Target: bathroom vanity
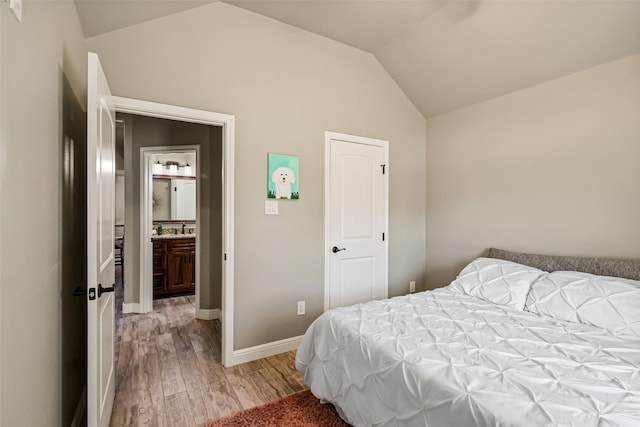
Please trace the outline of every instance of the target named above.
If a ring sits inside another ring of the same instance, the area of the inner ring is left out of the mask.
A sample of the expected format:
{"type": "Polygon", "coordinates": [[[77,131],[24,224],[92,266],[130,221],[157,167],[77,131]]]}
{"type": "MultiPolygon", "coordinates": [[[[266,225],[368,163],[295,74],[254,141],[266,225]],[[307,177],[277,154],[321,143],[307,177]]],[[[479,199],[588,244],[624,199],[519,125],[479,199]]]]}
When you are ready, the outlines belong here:
{"type": "Polygon", "coordinates": [[[152,237],[153,245],[153,294],[154,298],[188,294],[195,294],[195,265],[196,243],[194,234],[170,234],[168,235],[160,235],[152,237]]]}

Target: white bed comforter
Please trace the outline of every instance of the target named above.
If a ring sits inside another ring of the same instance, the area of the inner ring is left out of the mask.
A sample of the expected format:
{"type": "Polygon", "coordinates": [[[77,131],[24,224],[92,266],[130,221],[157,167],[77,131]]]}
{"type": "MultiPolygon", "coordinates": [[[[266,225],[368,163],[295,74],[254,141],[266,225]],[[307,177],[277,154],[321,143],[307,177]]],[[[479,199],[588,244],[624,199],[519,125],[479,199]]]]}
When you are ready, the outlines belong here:
{"type": "Polygon", "coordinates": [[[297,353],[296,366],[315,396],[336,406],[342,417],[354,426],[527,426],[531,425],[578,426],[640,426],[640,339],[632,336],[616,337],[603,329],[577,323],[558,321],[513,308],[497,305],[444,288],[438,290],[331,310],[323,314],[310,326],[297,353]]]}

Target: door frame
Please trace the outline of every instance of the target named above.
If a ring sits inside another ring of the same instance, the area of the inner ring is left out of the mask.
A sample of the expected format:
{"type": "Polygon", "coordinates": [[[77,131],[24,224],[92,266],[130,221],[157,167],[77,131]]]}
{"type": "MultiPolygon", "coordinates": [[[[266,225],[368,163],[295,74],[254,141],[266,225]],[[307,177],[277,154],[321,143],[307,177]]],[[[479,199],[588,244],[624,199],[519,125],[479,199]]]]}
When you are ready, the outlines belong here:
{"type": "MultiPolygon", "coordinates": [[[[153,154],[196,152],[196,265],[196,275],[195,279],[196,291],[196,318],[204,320],[211,320],[200,307],[200,268],[200,240],[197,236],[200,229],[200,208],[201,204],[200,175],[200,147],[196,145],[185,145],[183,146],[152,146],[140,148],[140,183],[141,205],[140,214],[140,283],[152,284],[153,275],[153,254],[152,235],[151,231],[153,224],[152,193],[152,158],[153,154]]],[[[140,293],[141,311],[145,313],[153,311],[153,285],[139,287],[140,293]]]]}
{"type": "MultiPolygon", "coordinates": [[[[231,115],[206,111],[128,98],[113,96],[113,102],[117,112],[209,125],[222,127],[223,139],[223,164],[222,168],[223,180],[223,219],[222,232],[223,236],[222,285],[221,317],[222,329],[221,345],[222,349],[222,365],[233,364],[234,358],[233,354],[234,282],[234,185],[235,141],[235,116],[231,115]]],[[[141,295],[144,287],[140,286],[141,295]]],[[[144,300],[140,298],[141,305],[144,300]]]]}
{"type": "Polygon", "coordinates": [[[325,197],[324,226],[325,230],[324,259],[324,280],[325,284],[324,301],[324,311],[330,310],[331,284],[330,266],[331,258],[331,253],[329,249],[332,245],[331,238],[331,223],[330,219],[331,205],[331,193],[330,189],[331,169],[331,140],[338,140],[342,142],[375,146],[383,149],[384,164],[386,165],[386,170],[383,181],[383,183],[385,213],[384,227],[386,231],[384,250],[385,276],[384,281],[385,295],[388,295],[389,259],[388,251],[390,234],[389,228],[389,141],[328,131],[325,131],[325,197]]]}

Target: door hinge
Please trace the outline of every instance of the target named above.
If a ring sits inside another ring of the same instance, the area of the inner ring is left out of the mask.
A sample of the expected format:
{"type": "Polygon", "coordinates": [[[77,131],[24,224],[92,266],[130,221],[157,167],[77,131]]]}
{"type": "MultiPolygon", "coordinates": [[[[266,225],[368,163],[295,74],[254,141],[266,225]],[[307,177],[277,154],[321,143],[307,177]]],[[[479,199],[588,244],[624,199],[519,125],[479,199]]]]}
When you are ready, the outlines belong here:
{"type": "Polygon", "coordinates": [[[385,239],[385,234],[383,231],[382,236],[382,240],[384,243],[385,239]]]}
{"type": "Polygon", "coordinates": [[[380,166],[382,167],[382,172],[384,176],[386,169],[386,164],[381,164],[380,166]]]}
{"type": "Polygon", "coordinates": [[[88,292],[89,300],[95,300],[96,298],[96,289],[94,288],[90,288],[88,292]]]}
{"type": "Polygon", "coordinates": [[[224,257],[224,261],[228,260],[227,259],[227,255],[225,252],[224,257]]]}

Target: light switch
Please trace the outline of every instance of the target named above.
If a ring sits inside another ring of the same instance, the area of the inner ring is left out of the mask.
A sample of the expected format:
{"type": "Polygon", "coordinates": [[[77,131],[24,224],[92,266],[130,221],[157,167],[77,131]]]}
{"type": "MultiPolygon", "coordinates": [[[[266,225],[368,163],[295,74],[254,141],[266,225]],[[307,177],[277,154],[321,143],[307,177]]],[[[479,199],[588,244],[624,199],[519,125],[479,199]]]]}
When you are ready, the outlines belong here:
{"type": "Polygon", "coordinates": [[[266,200],[265,203],[265,214],[268,215],[278,215],[278,201],[272,200],[266,200]]]}

